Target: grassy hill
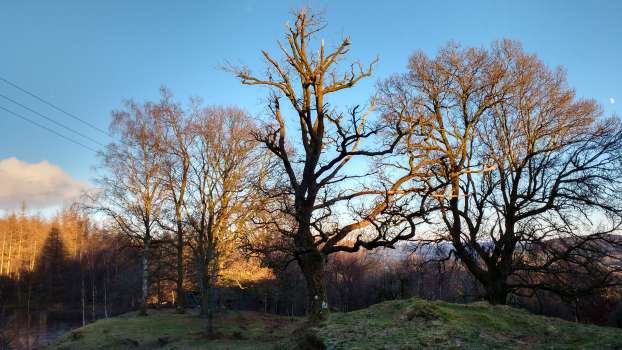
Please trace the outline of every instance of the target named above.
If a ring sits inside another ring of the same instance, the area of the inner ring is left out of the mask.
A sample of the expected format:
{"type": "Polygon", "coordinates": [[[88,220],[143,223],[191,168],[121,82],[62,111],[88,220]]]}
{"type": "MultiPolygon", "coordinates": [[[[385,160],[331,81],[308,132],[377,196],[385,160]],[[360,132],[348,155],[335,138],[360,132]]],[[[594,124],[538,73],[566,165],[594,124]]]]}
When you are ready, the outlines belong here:
{"type": "Polygon", "coordinates": [[[493,306],[483,303],[464,305],[410,299],[381,303],[366,309],[348,313],[333,313],[326,322],[317,327],[307,329],[302,319],[276,316],[250,312],[229,312],[217,318],[217,334],[209,337],[204,333],[205,321],[194,314],[177,315],[170,311],[152,311],[149,317],[140,317],[133,313],[114,318],[99,321],[70,333],[49,346],[47,350],[128,349],[207,349],[214,350],[259,349],[274,350],[297,349],[394,349],[398,350],[421,349],[622,349],[622,329],[583,325],[552,318],[537,316],[524,311],[502,306],[493,306]]]}

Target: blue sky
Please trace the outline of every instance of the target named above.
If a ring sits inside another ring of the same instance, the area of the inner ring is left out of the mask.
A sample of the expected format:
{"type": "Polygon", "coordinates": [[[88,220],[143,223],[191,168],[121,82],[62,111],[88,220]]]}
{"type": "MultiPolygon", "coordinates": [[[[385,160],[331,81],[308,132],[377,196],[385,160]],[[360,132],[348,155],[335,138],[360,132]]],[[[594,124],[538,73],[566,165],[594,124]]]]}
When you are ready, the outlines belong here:
{"type": "MultiPolygon", "coordinates": [[[[607,113],[619,112],[622,101],[622,20],[622,1],[264,1],[18,1],[5,0],[0,11],[0,75],[106,130],[111,110],[119,107],[124,98],[141,100],[157,98],[159,85],[167,85],[182,101],[191,96],[202,96],[207,104],[236,104],[255,114],[263,110],[261,102],[267,91],[258,88],[241,86],[231,75],[219,68],[226,62],[262,68],[259,49],[273,49],[277,39],[281,39],[292,10],[306,5],[324,11],[329,26],[323,34],[327,44],[335,44],[341,36],[348,35],[352,42],[351,58],[367,62],[378,56],[380,60],[374,77],[338,101],[345,104],[367,101],[376,80],[404,70],[407,59],[414,50],[421,49],[431,55],[450,40],[469,46],[488,46],[494,39],[507,38],[521,41],[527,51],[535,53],[551,66],[562,65],[566,67],[570,84],[584,97],[593,97],[601,103],[607,113]],[[610,98],[619,100],[612,104],[610,98]]],[[[48,162],[59,167],[78,181],[87,181],[93,177],[92,167],[98,163],[94,154],[0,110],[0,160],[14,157],[26,163],[48,162]]],[[[0,92],[42,113],[104,142],[108,142],[107,137],[55,111],[0,81],[0,92]]],[[[14,110],[48,125],[46,121],[0,98],[0,106],[14,110]]]]}

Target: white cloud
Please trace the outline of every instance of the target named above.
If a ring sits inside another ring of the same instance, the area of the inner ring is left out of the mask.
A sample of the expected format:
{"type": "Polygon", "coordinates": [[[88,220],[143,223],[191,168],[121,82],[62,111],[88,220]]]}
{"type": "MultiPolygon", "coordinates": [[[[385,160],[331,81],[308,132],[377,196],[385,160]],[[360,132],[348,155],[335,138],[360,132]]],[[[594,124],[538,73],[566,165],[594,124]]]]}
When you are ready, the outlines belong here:
{"type": "Polygon", "coordinates": [[[615,103],[615,99],[612,97],[610,97],[609,100],[610,104],[614,104],[615,103]]]}
{"type": "Polygon", "coordinates": [[[24,200],[29,208],[42,209],[69,203],[78,197],[81,191],[88,188],[88,184],[74,179],[59,167],[44,160],[38,163],[27,163],[13,157],[0,160],[0,209],[18,209],[24,200]]]}

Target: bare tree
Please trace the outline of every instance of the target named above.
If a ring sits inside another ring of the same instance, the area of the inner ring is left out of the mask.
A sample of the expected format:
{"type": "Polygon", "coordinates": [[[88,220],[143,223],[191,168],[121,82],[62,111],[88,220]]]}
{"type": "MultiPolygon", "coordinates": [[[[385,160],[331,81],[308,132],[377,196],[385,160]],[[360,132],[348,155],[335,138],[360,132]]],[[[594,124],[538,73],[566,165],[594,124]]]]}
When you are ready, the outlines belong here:
{"type": "Polygon", "coordinates": [[[233,107],[209,107],[196,114],[192,122],[192,130],[195,140],[192,151],[190,178],[191,189],[188,200],[185,204],[189,223],[193,229],[189,243],[194,254],[201,293],[201,315],[208,317],[208,332],[213,332],[213,291],[226,257],[235,251],[238,237],[244,234],[251,217],[255,211],[259,198],[252,185],[262,176],[262,164],[265,160],[265,154],[257,150],[257,142],[250,136],[255,127],[248,114],[241,110],[233,107]]]}
{"type": "Polygon", "coordinates": [[[140,308],[141,314],[146,315],[149,292],[149,268],[150,248],[157,235],[157,223],[164,195],[161,172],[161,168],[164,163],[162,148],[162,126],[161,119],[157,117],[161,107],[158,103],[148,102],[141,105],[129,100],[124,109],[113,112],[113,118],[110,129],[120,140],[109,145],[101,154],[103,171],[98,181],[102,188],[97,200],[97,208],[109,216],[123,233],[139,244],[142,256],[142,295],[140,308]]]}
{"type": "MultiPolygon", "coordinates": [[[[359,183],[376,171],[359,171],[366,166],[349,166],[354,158],[368,158],[389,155],[395,150],[405,133],[400,115],[389,115],[375,123],[369,122],[373,105],[367,109],[356,106],[344,114],[330,106],[328,98],[333,94],[354,87],[360,80],[371,76],[375,61],[367,67],[355,62],[342,73],[337,68],[349,50],[350,42],[347,37],[332,51],[328,52],[323,42],[317,47],[313,47],[313,39],[325,26],[320,18],[307,10],[296,13],[294,26],[288,27],[285,44],[279,44],[283,60],[278,60],[265,51],[261,51],[269,69],[264,77],[255,76],[247,68],[233,68],[242,84],[268,86],[273,92],[269,101],[270,120],[256,137],[278,160],[284,178],[275,177],[267,196],[277,199],[280,204],[267,210],[280,213],[276,219],[268,222],[280,236],[278,245],[299,264],[306,281],[311,321],[322,319],[328,307],[324,272],[325,260],[329,254],[341,251],[354,252],[361,248],[392,247],[396,242],[414,237],[414,230],[386,230],[386,225],[378,224],[379,230],[363,230],[375,227],[374,220],[387,212],[396,195],[407,192],[402,187],[415,178],[423,165],[413,160],[412,166],[378,189],[359,183]],[[355,220],[343,225],[344,210],[347,206],[357,207],[355,220]],[[290,119],[284,114],[292,110],[295,116],[290,119]],[[288,107],[283,109],[280,102],[284,98],[288,107]],[[287,135],[297,129],[298,133],[291,137],[287,135]],[[360,203],[370,204],[362,209],[360,203]]],[[[412,215],[407,218],[412,222],[412,215]]]]}
{"type": "Polygon", "coordinates": [[[563,70],[551,71],[533,55],[526,54],[516,42],[502,41],[494,44],[490,50],[470,48],[464,49],[452,43],[431,60],[422,53],[413,54],[409,63],[409,72],[386,81],[381,90],[385,102],[400,109],[406,115],[422,119],[420,133],[429,133],[430,150],[440,162],[434,180],[442,190],[437,191],[441,229],[426,242],[451,242],[454,253],[482,285],[490,303],[506,303],[508,294],[521,290],[548,289],[569,294],[570,288],[546,283],[541,273],[559,272],[572,265],[576,271],[604,270],[589,288],[611,285],[617,274],[612,272],[615,264],[605,262],[606,251],[595,247],[614,244],[609,235],[620,227],[620,146],[622,131],[618,119],[599,120],[601,112],[594,100],[579,99],[567,84],[563,70]]]}
{"type": "Polygon", "coordinates": [[[190,148],[193,141],[193,134],[191,130],[190,119],[180,104],[173,101],[171,94],[167,89],[162,88],[162,99],[156,111],[165,131],[163,143],[163,160],[161,168],[163,180],[163,187],[166,194],[167,205],[172,213],[170,221],[163,218],[160,222],[163,227],[175,235],[174,247],[176,252],[176,301],[178,313],[184,313],[184,287],[185,267],[184,263],[185,237],[185,221],[184,208],[190,173],[191,152],[190,148]]]}

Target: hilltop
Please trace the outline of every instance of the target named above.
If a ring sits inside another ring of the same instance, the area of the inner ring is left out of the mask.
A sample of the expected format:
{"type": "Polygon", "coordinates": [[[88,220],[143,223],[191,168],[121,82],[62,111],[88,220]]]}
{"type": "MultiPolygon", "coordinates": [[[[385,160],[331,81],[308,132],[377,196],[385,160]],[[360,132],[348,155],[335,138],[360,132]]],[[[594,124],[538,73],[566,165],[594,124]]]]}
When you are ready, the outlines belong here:
{"type": "Polygon", "coordinates": [[[250,312],[227,312],[218,317],[217,333],[209,338],[204,332],[206,321],[191,313],[179,315],[170,310],[152,310],[149,317],[140,317],[133,313],[99,321],[69,333],[45,349],[50,350],[125,349],[259,349],[274,350],[297,349],[394,349],[398,350],[423,349],[622,349],[622,330],[574,323],[554,318],[543,317],[506,306],[492,306],[486,303],[477,303],[465,305],[440,302],[432,302],[414,299],[384,302],[365,309],[348,313],[333,313],[328,320],[317,327],[306,329],[302,319],[250,312]]]}

